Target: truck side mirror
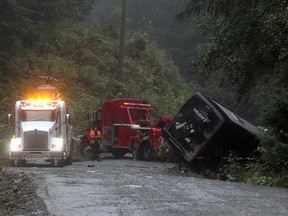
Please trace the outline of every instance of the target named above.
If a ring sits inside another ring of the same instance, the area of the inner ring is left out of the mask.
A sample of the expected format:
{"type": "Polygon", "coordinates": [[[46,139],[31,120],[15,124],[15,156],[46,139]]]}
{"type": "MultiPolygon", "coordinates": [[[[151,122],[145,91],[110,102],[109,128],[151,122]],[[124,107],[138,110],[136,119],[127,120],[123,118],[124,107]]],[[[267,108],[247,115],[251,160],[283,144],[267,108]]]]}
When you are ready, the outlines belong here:
{"type": "Polygon", "coordinates": [[[11,125],[11,114],[8,114],[7,124],[10,125],[11,125]]]}
{"type": "Polygon", "coordinates": [[[66,114],[66,122],[69,126],[70,124],[70,115],[68,114],[66,114]]]}

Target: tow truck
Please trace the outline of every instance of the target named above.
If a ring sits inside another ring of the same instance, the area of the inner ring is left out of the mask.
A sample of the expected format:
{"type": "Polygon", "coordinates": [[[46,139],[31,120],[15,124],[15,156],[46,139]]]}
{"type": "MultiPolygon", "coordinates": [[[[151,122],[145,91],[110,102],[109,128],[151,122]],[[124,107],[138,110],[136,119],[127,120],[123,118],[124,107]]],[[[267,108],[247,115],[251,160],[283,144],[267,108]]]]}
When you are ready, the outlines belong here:
{"type": "Polygon", "coordinates": [[[60,99],[60,95],[55,87],[51,86],[52,81],[58,81],[51,77],[40,77],[46,81],[46,85],[39,86],[37,89],[37,97],[24,100],[17,101],[15,105],[15,115],[8,114],[8,120],[9,124],[12,124],[12,117],[14,117],[14,125],[15,133],[11,139],[9,155],[11,166],[24,166],[29,163],[42,164],[46,164],[48,163],[53,166],[57,166],[61,167],[67,164],[72,164],[72,156],[73,150],[72,139],[72,129],[65,101],[60,99]]]}
{"type": "MultiPolygon", "coordinates": [[[[151,160],[157,157],[157,152],[159,147],[163,141],[161,134],[162,129],[172,120],[172,117],[160,116],[156,124],[153,124],[151,114],[154,109],[146,100],[127,98],[122,98],[120,99],[113,99],[105,101],[102,106],[94,113],[89,113],[88,118],[92,123],[93,119],[97,119],[90,125],[93,129],[93,125],[97,124],[102,133],[102,138],[100,147],[102,152],[110,152],[113,156],[118,157],[124,156],[127,153],[131,153],[135,159],[147,160],[151,160]],[[94,117],[90,117],[94,115],[94,117]]],[[[82,140],[87,140],[81,143],[82,149],[82,154],[86,154],[89,149],[89,143],[87,137],[82,136],[82,140]]]]}

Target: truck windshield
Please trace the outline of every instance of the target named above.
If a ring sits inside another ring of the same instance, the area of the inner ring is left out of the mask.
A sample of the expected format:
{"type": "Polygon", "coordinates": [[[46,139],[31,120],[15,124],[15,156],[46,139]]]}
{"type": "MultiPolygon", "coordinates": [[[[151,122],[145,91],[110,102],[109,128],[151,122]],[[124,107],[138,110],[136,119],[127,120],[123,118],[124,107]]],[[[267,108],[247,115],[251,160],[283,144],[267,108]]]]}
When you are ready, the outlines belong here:
{"type": "Polygon", "coordinates": [[[27,121],[50,121],[54,122],[55,120],[55,110],[36,110],[38,111],[32,110],[21,110],[20,117],[20,121],[24,122],[27,121]]]}
{"type": "Polygon", "coordinates": [[[138,124],[143,127],[151,126],[149,125],[150,121],[149,116],[147,110],[141,110],[135,109],[131,109],[130,112],[131,117],[132,121],[134,124],[138,124]]]}

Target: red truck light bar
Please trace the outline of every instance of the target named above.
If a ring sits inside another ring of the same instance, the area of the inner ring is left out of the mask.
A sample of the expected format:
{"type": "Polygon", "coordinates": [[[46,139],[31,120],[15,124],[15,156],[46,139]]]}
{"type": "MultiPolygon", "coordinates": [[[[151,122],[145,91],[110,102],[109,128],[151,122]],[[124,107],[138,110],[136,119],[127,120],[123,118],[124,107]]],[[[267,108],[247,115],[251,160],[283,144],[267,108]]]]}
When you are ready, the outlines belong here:
{"type": "Polygon", "coordinates": [[[144,104],[132,103],[124,102],[123,104],[126,106],[133,106],[146,107],[151,107],[151,105],[149,104],[144,104]]]}

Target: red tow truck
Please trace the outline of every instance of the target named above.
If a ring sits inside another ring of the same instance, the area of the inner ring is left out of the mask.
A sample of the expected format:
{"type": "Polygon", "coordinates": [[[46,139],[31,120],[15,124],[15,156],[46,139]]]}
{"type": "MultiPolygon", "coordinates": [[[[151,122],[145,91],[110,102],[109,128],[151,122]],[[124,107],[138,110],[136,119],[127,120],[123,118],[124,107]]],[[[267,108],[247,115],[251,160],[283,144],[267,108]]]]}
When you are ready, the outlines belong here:
{"type": "MultiPolygon", "coordinates": [[[[95,119],[91,120],[93,116],[91,112],[89,116],[90,122],[90,126],[98,125],[102,133],[101,152],[111,152],[115,157],[119,157],[123,156],[127,153],[132,153],[135,159],[148,160],[154,159],[157,155],[157,150],[163,141],[161,134],[162,134],[162,128],[169,124],[172,119],[171,117],[167,117],[161,116],[156,124],[152,123],[151,113],[154,109],[147,101],[139,99],[122,98],[124,99],[114,99],[105,101],[101,108],[93,115],[95,119]]],[[[85,149],[89,149],[89,142],[82,142],[83,155],[85,153],[85,149]]]]}

